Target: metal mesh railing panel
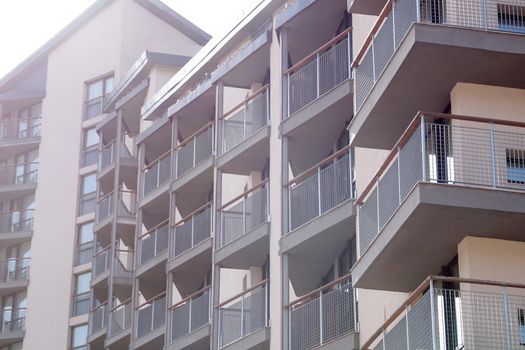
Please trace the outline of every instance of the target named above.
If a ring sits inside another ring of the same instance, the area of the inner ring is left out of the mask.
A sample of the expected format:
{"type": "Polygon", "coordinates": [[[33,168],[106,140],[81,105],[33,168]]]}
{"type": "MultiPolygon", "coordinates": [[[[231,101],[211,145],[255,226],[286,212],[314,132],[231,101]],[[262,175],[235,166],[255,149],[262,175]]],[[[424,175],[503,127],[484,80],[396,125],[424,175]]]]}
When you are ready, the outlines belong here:
{"type": "Polygon", "coordinates": [[[244,234],[244,202],[241,202],[227,210],[225,210],[220,213],[222,222],[222,237],[221,241],[223,245],[227,244],[244,234]]]}
{"type": "Polygon", "coordinates": [[[320,206],[322,214],[349,199],[352,197],[351,190],[350,158],[351,157],[347,154],[319,171],[321,189],[320,206]]]}
{"type": "Polygon", "coordinates": [[[379,228],[381,230],[399,206],[399,184],[398,159],[396,158],[380,180],[378,184],[378,211],[379,228]]]}
{"type": "Polygon", "coordinates": [[[267,201],[267,192],[265,187],[261,190],[255,191],[252,195],[245,199],[245,232],[247,233],[253,230],[267,221],[268,204],[267,201]]]}
{"type": "Polygon", "coordinates": [[[303,350],[315,348],[320,345],[321,330],[320,309],[319,298],[306,304],[294,309],[290,313],[290,344],[291,350],[303,350]]]}
{"type": "Polygon", "coordinates": [[[112,336],[117,334],[129,328],[131,324],[131,302],[129,302],[111,311],[111,322],[110,335],[112,336]]]}
{"type": "Polygon", "coordinates": [[[375,82],[374,71],[373,51],[371,46],[361,60],[360,64],[354,69],[355,79],[355,100],[356,106],[355,110],[358,111],[361,107],[365,100],[367,96],[370,92],[375,82]]]}
{"type": "Polygon", "coordinates": [[[137,339],[165,325],[166,300],[165,295],[145,305],[141,308],[137,310],[137,318],[136,333],[137,339]]]}
{"type": "Polygon", "coordinates": [[[191,300],[192,305],[191,312],[191,321],[190,325],[191,327],[191,331],[194,331],[205,325],[209,324],[210,308],[210,295],[209,291],[205,291],[203,294],[191,300]]]}
{"type": "Polygon", "coordinates": [[[318,97],[317,84],[317,61],[316,59],[288,77],[289,81],[289,115],[293,114],[314,100],[318,97]]]}
{"type": "Polygon", "coordinates": [[[194,221],[193,244],[194,246],[205,240],[211,236],[211,206],[208,206],[204,211],[194,216],[193,221],[194,221]]]}
{"type": "Polygon", "coordinates": [[[377,187],[372,191],[359,209],[359,213],[358,217],[359,221],[359,231],[360,253],[363,254],[378,234],[378,216],[377,187]]]}
{"type": "Polygon", "coordinates": [[[213,149],[213,128],[208,128],[205,132],[199,135],[195,139],[195,166],[199,164],[203,161],[207,159],[212,155],[213,149]]]}
{"type": "Polygon", "coordinates": [[[223,126],[224,130],[223,143],[223,153],[228,151],[234,147],[242,142],[245,138],[245,109],[241,109],[241,110],[224,120],[223,126]]]}
{"type": "Polygon", "coordinates": [[[383,71],[394,52],[394,44],[393,17],[391,13],[384,21],[381,27],[377,33],[374,39],[374,57],[375,71],[376,79],[383,71]]]}
{"type": "Polygon", "coordinates": [[[174,237],[174,257],[175,257],[188,250],[192,248],[192,226],[193,224],[191,220],[180,225],[175,228],[174,237]]]}
{"type": "Polygon", "coordinates": [[[172,310],[171,311],[171,341],[174,341],[190,333],[190,326],[189,322],[190,318],[190,303],[188,302],[172,310]]]}
{"type": "Polygon", "coordinates": [[[398,161],[399,161],[400,179],[400,193],[401,201],[403,201],[417,183],[422,180],[423,173],[422,158],[421,126],[417,128],[417,129],[400,151],[398,161]]]}
{"type": "Polygon", "coordinates": [[[169,227],[167,223],[166,224],[156,229],[152,232],[143,236],[139,240],[140,260],[140,264],[143,264],[167,250],[168,245],[169,227]]]}
{"type": "Polygon", "coordinates": [[[496,186],[499,187],[525,190],[525,134],[494,130],[494,151],[493,153],[495,169],[494,174],[496,186]]]}
{"type": "Polygon", "coordinates": [[[431,311],[430,294],[428,291],[408,312],[408,334],[409,350],[428,349],[432,349],[432,326],[431,311]]]}
{"type": "Polygon", "coordinates": [[[307,222],[318,216],[320,211],[319,206],[319,174],[315,172],[315,174],[298,184],[290,188],[290,229],[293,230],[307,222]]]}
{"type": "Polygon", "coordinates": [[[393,9],[395,18],[394,26],[395,28],[395,46],[397,47],[406,34],[413,23],[417,21],[417,2],[413,0],[395,0],[393,9]]]}
{"type": "Polygon", "coordinates": [[[407,328],[405,316],[399,320],[399,321],[386,335],[384,339],[385,345],[385,349],[392,350],[407,350],[407,328]]]}
{"type": "Polygon", "coordinates": [[[348,53],[349,55],[348,44],[348,39],[345,39],[323,54],[319,55],[319,95],[321,96],[349,78],[349,70],[350,72],[348,53]]]}
{"type": "Polygon", "coordinates": [[[254,134],[263,127],[267,125],[268,121],[268,104],[269,92],[270,91],[266,90],[247,104],[246,109],[246,138],[254,134]]]}
{"type": "Polygon", "coordinates": [[[323,317],[322,328],[323,326],[323,336],[322,341],[325,343],[337,338],[350,332],[354,331],[354,299],[353,290],[351,284],[348,284],[337,288],[323,295],[322,301],[323,317]]]}
{"type": "Polygon", "coordinates": [[[170,153],[161,159],[157,161],[155,165],[150,166],[144,173],[144,185],[143,190],[145,195],[149,193],[155,189],[159,187],[171,179],[171,153],[170,153]]]}
{"type": "Polygon", "coordinates": [[[93,270],[93,274],[95,277],[101,274],[107,270],[109,266],[109,258],[110,252],[109,248],[106,249],[96,254],[94,258],[93,270]]]}
{"type": "Polygon", "coordinates": [[[180,176],[190,170],[194,165],[194,145],[195,139],[194,139],[187,143],[177,150],[177,176],[180,176]]]}

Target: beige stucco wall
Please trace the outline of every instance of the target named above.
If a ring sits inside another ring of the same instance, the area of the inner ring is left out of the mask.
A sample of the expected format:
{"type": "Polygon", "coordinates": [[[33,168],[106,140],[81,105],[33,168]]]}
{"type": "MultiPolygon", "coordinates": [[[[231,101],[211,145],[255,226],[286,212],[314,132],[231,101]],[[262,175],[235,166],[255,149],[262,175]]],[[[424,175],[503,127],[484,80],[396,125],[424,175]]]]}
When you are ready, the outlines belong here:
{"type": "Polygon", "coordinates": [[[371,31],[373,26],[376,22],[378,17],[369,15],[357,14],[352,14],[352,35],[353,55],[355,58],[362,47],[366,39],[369,35],[371,31]]]}

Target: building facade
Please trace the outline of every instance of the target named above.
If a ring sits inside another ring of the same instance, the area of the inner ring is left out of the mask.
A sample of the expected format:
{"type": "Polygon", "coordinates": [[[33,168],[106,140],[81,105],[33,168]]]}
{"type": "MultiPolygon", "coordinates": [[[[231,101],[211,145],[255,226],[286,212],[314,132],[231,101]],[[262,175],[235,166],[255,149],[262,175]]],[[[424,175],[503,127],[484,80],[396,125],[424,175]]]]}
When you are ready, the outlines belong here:
{"type": "Polygon", "coordinates": [[[7,349],[72,349],[211,350],[270,349],[302,350],[313,349],[520,349],[525,343],[525,115],[525,0],[263,0],[221,37],[212,38],[163,4],[154,0],[99,1],[24,64],[0,81],[2,204],[0,250],[4,258],[1,284],[3,319],[0,345],[7,349]]]}

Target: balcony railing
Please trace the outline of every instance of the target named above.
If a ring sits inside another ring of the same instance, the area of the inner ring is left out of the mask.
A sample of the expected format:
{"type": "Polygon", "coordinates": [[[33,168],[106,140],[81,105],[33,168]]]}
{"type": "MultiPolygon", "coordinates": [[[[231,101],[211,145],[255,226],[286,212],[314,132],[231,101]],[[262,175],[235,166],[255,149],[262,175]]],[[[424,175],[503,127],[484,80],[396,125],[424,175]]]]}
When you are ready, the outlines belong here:
{"type": "Polygon", "coordinates": [[[16,308],[10,309],[4,308],[0,316],[2,320],[0,334],[3,334],[13,332],[20,332],[25,330],[25,320],[26,308],[16,308]]]}
{"type": "Polygon", "coordinates": [[[268,124],[269,118],[269,86],[266,85],[228,112],[224,114],[223,120],[222,143],[222,153],[225,153],[251,136],[268,124]]]}
{"type": "Polygon", "coordinates": [[[289,207],[289,230],[292,231],[315,218],[320,216],[335,207],[355,197],[353,187],[353,163],[351,159],[351,149],[347,146],[291,180],[288,185],[289,207]]]}
{"type": "Polygon", "coordinates": [[[98,332],[106,327],[108,314],[107,312],[108,306],[108,302],[106,301],[96,307],[90,311],[89,318],[89,334],[92,335],[98,332]]]}
{"type": "Polygon", "coordinates": [[[268,204],[269,192],[269,181],[265,180],[255,187],[230,201],[217,210],[218,217],[220,224],[216,248],[220,248],[248,233],[267,222],[269,218],[269,208],[268,204]]]}
{"type": "Polygon", "coordinates": [[[356,317],[354,299],[354,292],[352,288],[351,276],[347,275],[320,288],[300,298],[289,305],[289,311],[290,315],[289,320],[289,346],[290,350],[306,350],[316,348],[347,334],[355,331],[356,317]]]}
{"type": "Polygon", "coordinates": [[[158,329],[165,326],[166,306],[166,292],[164,292],[135,308],[135,314],[136,318],[134,334],[136,339],[137,339],[158,329]]]}
{"type": "Polygon", "coordinates": [[[214,135],[214,125],[212,121],[197,131],[177,146],[176,151],[176,176],[179,177],[195,167],[205,160],[211,157],[213,153],[214,135]]]}
{"type": "Polygon", "coordinates": [[[90,297],[91,293],[89,291],[87,292],[81,293],[73,295],[73,316],[77,316],[81,315],[86,314],[90,311],[90,297]]]}
{"type": "Polygon", "coordinates": [[[0,142],[6,142],[15,141],[33,138],[40,136],[41,127],[41,123],[42,117],[27,119],[5,120],[0,123],[0,142]]]}
{"type": "Polygon", "coordinates": [[[132,304],[130,299],[129,299],[113,307],[110,311],[109,336],[113,336],[118,334],[130,328],[131,324],[132,304]]]}
{"type": "Polygon", "coordinates": [[[521,349],[525,343],[525,323],[524,318],[525,308],[524,285],[517,284],[446,277],[431,276],[417,289],[409,297],[403,304],[362,346],[361,350],[376,349],[386,350],[393,349],[433,349],[437,350],[458,349],[492,349],[496,350],[521,349]]]}
{"type": "Polygon", "coordinates": [[[169,228],[169,220],[167,219],[162,222],[146,233],[139,237],[138,243],[139,255],[140,259],[139,264],[141,265],[168,250],[168,246],[169,228]]]}
{"type": "Polygon", "coordinates": [[[111,245],[108,245],[108,246],[104,248],[99,251],[93,256],[93,260],[92,269],[93,277],[96,277],[107,271],[109,268],[111,253],[111,245]]]}
{"type": "Polygon", "coordinates": [[[171,231],[170,244],[171,242],[171,249],[170,258],[173,259],[197,245],[211,236],[211,202],[198,209],[181,220],[174,225],[171,231]]]}
{"type": "Polygon", "coordinates": [[[0,213],[0,233],[12,233],[32,231],[33,227],[33,222],[34,210],[30,209],[25,210],[0,213]]]}
{"type": "Polygon", "coordinates": [[[219,309],[219,318],[218,322],[219,340],[218,339],[219,348],[223,348],[230,344],[247,336],[269,325],[268,309],[269,305],[269,280],[266,280],[215,307],[219,309]]]}
{"type": "Polygon", "coordinates": [[[289,117],[295,113],[331,90],[351,77],[352,43],[351,27],[343,32],[290,68],[285,73],[287,78],[288,94],[288,115],[285,117],[289,117]]]}
{"type": "MultiPolygon", "coordinates": [[[[136,210],[136,192],[120,190],[117,194],[118,195],[117,202],[118,203],[117,214],[120,217],[124,217],[133,218],[135,214],[136,210]]],[[[97,209],[96,222],[99,223],[103,220],[112,215],[113,205],[115,198],[114,191],[100,198],[97,202],[97,209]]]]}
{"type": "Polygon", "coordinates": [[[0,168],[0,185],[5,186],[27,185],[31,185],[36,184],[37,180],[38,170],[38,162],[31,162],[33,163],[20,164],[7,166],[0,168]]]}
{"type": "Polygon", "coordinates": [[[455,26],[480,30],[520,33],[525,34],[525,8],[523,3],[512,0],[465,0],[461,1],[453,0],[389,0],[356,58],[353,64],[355,71],[355,111],[359,110],[367,96],[406,34],[415,22],[449,26],[455,26]]]}
{"type": "MultiPolygon", "coordinates": [[[[123,139],[118,144],[116,139],[106,145],[100,150],[99,159],[99,171],[104,169],[110,166],[115,164],[117,155],[121,158],[133,158],[134,156],[133,151],[123,139]]],[[[132,140],[129,136],[125,135],[125,139],[132,143],[132,140]]]]}
{"type": "Polygon", "coordinates": [[[143,195],[146,195],[171,180],[171,167],[172,153],[170,149],[169,151],[165,153],[155,160],[147,165],[142,171],[143,181],[143,195]]]}
{"type": "Polygon", "coordinates": [[[417,115],[383,165],[357,201],[359,205],[358,210],[360,253],[363,254],[417,184],[422,181],[439,184],[476,186],[494,189],[502,188],[525,191],[525,123],[520,123],[452,115],[426,113],[417,115]],[[450,123],[437,123],[426,121],[424,117],[448,120],[450,123]]]}
{"type": "Polygon", "coordinates": [[[203,327],[209,324],[210,318],[210,287],[206,287],[172,306],[168,311],[171,323],[170,326],[170,334],[168,339],[168,343],[174,342],[178,339],[190,334],[203,327]]]}
{"type": "Polygon", "coordinates": [[[25,281],[29,280],[29,272],[30,258],[13,258],[9,259],[0,261],[0,282],[25,281]]]}
{"type": "Polygon", "coordinates": [[[117,244],[114,257],[113,274],[116,277],[127,278],[131,278],[133,273],[134,251],[124,246],[121,247],[120,244],[117,244]]]}

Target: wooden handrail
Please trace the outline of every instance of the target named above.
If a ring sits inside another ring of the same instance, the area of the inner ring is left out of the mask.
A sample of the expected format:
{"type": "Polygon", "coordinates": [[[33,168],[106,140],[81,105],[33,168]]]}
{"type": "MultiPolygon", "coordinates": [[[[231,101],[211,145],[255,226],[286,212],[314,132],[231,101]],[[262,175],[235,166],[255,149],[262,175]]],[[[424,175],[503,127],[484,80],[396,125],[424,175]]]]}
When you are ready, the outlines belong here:
{"type": "Polygon", "coordinates": [[[269,88],[270,84],[266,84],[261,88],[248,97],[240,103],[231,109],[227,112],[223,114],[222,119],[224,119],[228,116],[233,113],[241,107],[245,105],[249,102],[254,99],[260,95],[269,88]]]}
{"type": "Polygon", "coordinates": [[[144,166],[143,171],[145,171],[151,168],[157,164],[161,159],[166,158],[164,157],[172,152],[171,147],[170,148],[170,149],[149,163],[148,165],[144,166]]]}
{"type": "Polygon", "coordinates": [[[164,296],[166,296],[166,291],[164,291],[160,293],[149,299],[143,303],[135,307],[135,309],[139,309],[145,305],[146,305],[159,299],[164,296]]]}
{"type": "Polygon", "coordinates": [[[106,301],[91,309],[90,312],[93,312],[98,309],[102,307],[103,307],[108,304],[108,300],[106,300],[106,301]]]}
{"type": "Polygon", "coordinates": [[[225,208],[229,206],[235,202],[262,187],[269,182],[269,179],[266,179],[264,180],[254,187],[237,196],[223,205],[221,207],[217,209],[217,211],[221,211],[225,208]]]}
{"type": "Polygon", "coordinates": [[[192,299],[200,294],[202,294],[208,290],[211,289],[211,286],[207,286],[197,291],[186,297],[180,301],[173,305],[168,308],[168,310],[172,310],[183,304],[192,299]]]}
{"type": "Polygon", "coordinates": [[[504,287],[513,288],[525,289],[525,284],[512,283],[484,280],[455,277],[433,276],[428,276],[409,296],[403,303],[383,324],[379,329],[374,332],[361,348],[361,350],[368,350],[371,345],[378,337],[382,335],[385,330],[404,312],[407,307],[412,305],[416,301],[430,288],[431,281],[437,281],[455,283],[465,283],[483,285],[504,287]]]}
{"type": "Polygon", "coordinates": [[[194,138],[208,129],[214,124],[214,121],[211,121],[193,133],[185,139],[178,145],[175,148],[175,150],[177,150],[183,147],[188,143],[192,141],[194,138]]]}
{"type": "Polygon", "coordinates": [[[420,118],[424,118],[426,117],[438,119],[460,120],[464,121],[515,127],[525,128],[525,122],[520,122],[478,117],[430,112],[423,112],[419,111],[413,119],[396,144],[363,192],[356,201],[356,204],[362,204],[369,193],[377,183],[377,179],[381,177],[391,164],[390,164],[397,154],[400,148],[404,147],[408,141],[420,124],[420,118]]]}
{"type": "Polygon", "coordinates": [[[384,7],[379,15],[377,20],[366,39],[354,60],[351,67],[354,68],[358,67],[362,58],[363,58],[375,35],[379,30],[384,21],[388,15],[392,11],[393,0],[388,0],[384,7]]]}
{"type": "Polygon", "coordinates": [[[97,256],[104,252],[108,251],[109,249],[110,251],[111,246],[111,242],[110,244],[102,248],[100,251],[96,252],[95,252],[94,256],[97,256]]]}
{"type": "Polygon", "coordinates": [[[115,310],[124,306],[124,308],[127,303],[131,303],[132,299],[132,297],[131,297],[122,302],[118,305],[112,307],[112,309],[110,309],[110,312],[115,311],[115,310]]]}
{"type": "Polygon", "coordinates": [[[182,223],[186,221],[191,217],[202,210],[203,209],[211,205],[213,201],[209,201],[200,207],[196,209],[178,221],[171,226],[174,227],[178,226],[182,223]]]}
{"type": "Polygon", "coordinates": [[[169,217],[153,227],[143,234],[139,236],[139,239],[141,239],[145,236],[148,235],[154,231],[158,229],[158,228],[168,224],[169,222],[169,217]]]}
{"type": "Polygon", "coordinates": [[[215,308],[219,309],[225,305],[235,300],[252,291],[270,282],[270,279],[266,279],[262,281],[238,294],[215,306],[215,308]]]}
{"type": "Polygon", "coordinates": [[[293,306],[304,302],[305,301],[313,299],[313,297],[318,295],[319,293],[340,283],[347,280],[351,279],[351,273],[349,273],[331,282],[312,291],[306,294],[284,306],[285,308],[289,308],[293,306]]]}
{"type": "Polygon", "coordinates": [[[318,168],[331,161],[340,156],[350,149],[352,147],[348,145],[342,148],[328,157],[324,159],[308,169],[304,171],[294,178],[288,182],[288,186],[297,183],[309,175],[317,171],[318,168]]]}
{"type": "Polygon", "coordinates": [[[299,70],[312,61],[312,58],[326,49],[330,47],[335,43],[347,35],[351,30],[352,32],[352,27],[350,27],[345,30],[320,47],[292,66],[285,71],[283,75],[288,75],[293,73],[299,70]]]}

